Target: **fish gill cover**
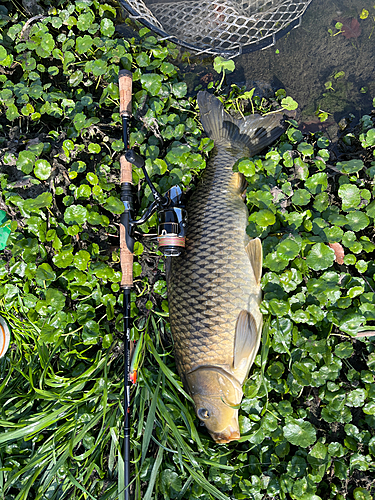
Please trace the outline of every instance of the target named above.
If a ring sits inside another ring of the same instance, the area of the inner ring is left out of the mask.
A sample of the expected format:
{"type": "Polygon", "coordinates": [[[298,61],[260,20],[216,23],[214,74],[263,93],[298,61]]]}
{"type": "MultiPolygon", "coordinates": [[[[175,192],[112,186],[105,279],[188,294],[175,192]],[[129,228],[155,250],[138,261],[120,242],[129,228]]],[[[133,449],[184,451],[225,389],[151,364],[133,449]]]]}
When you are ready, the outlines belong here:
{"type": "MultiPolygon", "coordinates": [[[[129,140],[145,156],[148,173],[163,193],[176,182],[193,191],[213,144],[200,128],[195,97],[187,96],[187,87],[176,66],[177,49],[171,43],[158,41],[146,28],[139,29],[139,41],[118,39],[114,33],[117,12],[111,4],[87,1],[65,2],[26,25],[29,15],[8,1],[0,5],[1,188],[0,209],[6,211],[12,230],[0,260],[0,311],[12,329],[12,342],[0,365],[1,386],[0,491],[4,499],[116,499],[122,496],[123,370],[123,342],[118,239],[118,223],[122,205],[119,199],[119,153],[123,150],[117,81],[119,67],[134,72],[134,117],[129,140]]],[[[136,499],[288,499],[372,499],[375,452],[374,347],[371,334],[374,323],[374,175],[375,126],[373,114],[364,116],[354,128],[346,130],[336,154],[322,133],[303,135],[293,118],[281,139],[261,156],[241,159],[234,168],[248,178],[249,236],[262,238],[264,256],[262,313],[265,319],[261,351],[256,358],[239,411],[241,439],[232,445],[216,445],[198,422],[193,407],[176,374],[170,330],[163,260],[146,235],[135,246],[132,337],[145,336],[138,383],[132,392],[132,492],[136,499]]],[[[237,115],[296,105],[281,89],[269,101],[234,86],[223,92],[225,68],[218,60],[215,66],[223,77],[210,86],[237,115]]],[[[133,172],[141,211],[149,203],[150,193],[138,172],[133,172]]],[[[146,234],[153,234],[154,219],[142,228],[146,234]]]]}

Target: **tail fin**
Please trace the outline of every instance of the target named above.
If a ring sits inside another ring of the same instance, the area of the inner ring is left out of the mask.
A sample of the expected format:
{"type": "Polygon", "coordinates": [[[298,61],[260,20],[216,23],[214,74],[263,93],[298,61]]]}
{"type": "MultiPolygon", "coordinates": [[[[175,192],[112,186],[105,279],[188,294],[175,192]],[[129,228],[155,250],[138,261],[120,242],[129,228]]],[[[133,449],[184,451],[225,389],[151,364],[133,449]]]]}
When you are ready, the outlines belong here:
{"type": "Polygon", "coordinates": [[[261,151],[266,147],[273,142],[284,132],[283,119],[283,113],[276,113],[265,116],[257,114],[247,116],[242,119],[238,119],[234,118],[225,111],[223,105],[215,96],[204,91],[199,91],[197,98],[198,104],[200,111],[201,122],[206,133],[209,137],[213,139],[216,145],[239,147],[247,147],[249,150],[249,156],[253,156],[261,151]]]}

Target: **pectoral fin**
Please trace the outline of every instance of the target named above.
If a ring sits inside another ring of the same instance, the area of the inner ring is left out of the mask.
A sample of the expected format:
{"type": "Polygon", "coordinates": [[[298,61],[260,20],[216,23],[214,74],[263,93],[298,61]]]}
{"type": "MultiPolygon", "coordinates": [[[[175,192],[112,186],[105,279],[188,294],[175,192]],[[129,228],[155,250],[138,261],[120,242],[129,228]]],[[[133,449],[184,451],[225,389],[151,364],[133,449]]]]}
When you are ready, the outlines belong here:
{"type": "Polygon", "coordinates": [[[250,262],[254,271],[255,279],[258,285],[260,283],[262,272],[262,262],[263,258],[261,241],[258,237],[254,239],[250,240],[245,249],[249,257],[250,262]]]}
{"type": "Polygon", "coordinates": [[[236,374],[236,378],[240,380],[245,378],[251,365],[253,362],[257,352],[259,344],[259,334],[255,319],[252,314],[247,311],[242,310],[238,317],[236,327],[234,351],[233,367],[236,374]]]}

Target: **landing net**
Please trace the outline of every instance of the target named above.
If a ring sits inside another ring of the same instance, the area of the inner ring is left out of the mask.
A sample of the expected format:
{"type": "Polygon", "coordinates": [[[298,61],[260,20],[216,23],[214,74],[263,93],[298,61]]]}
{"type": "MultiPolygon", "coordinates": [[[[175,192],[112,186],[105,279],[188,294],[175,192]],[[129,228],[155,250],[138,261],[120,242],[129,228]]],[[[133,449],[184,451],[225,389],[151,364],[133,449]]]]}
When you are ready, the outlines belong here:
{"type": "Polygon", "coordinates": [[[231,57],[244,53],[265,48],[274,44],[276,40],[300,24],[301,17],[312,0],[159,0],[119,0],[121,5],[128,11],[131,17],[138,20],[161,36],[194,51],[231,57]]]}

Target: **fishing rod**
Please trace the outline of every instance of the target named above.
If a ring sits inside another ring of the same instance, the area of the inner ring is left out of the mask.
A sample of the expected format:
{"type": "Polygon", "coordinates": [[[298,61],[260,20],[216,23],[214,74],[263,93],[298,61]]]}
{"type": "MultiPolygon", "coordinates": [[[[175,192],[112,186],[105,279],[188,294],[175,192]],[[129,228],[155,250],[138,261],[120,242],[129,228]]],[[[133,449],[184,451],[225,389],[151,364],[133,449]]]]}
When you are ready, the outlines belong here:
{"type": "MultiPolygon", "coordinates": [[[[124,211],[121,216],[120,227],[120,258],[122,275],[121,286],[123,294],[124,334],[125,332],[124,345],[124,415],[125,419],[124,426],[124,447],[123,451],[124,457],[124,483],[125,487],[124,496],[124,500],[129,500],[130,496],[129,492],[130,476],[130,377],[130,326],[131,290],[133,282],[133,262],[134,238],[131,224],[133,208],[132,189],[132,166],[126,159],[123,154],[120,158],[121,174],[120,172],[121,192],[121,200],[124,204],[124,211]]],[[[128,122],[132,113],[132,73],[126,70],[121,70],[118,77],[120,98],[120,116],[122,117],[123,129],[123,139],[125,150],[128,146],[128,122]]]]}
{"type": "MultiPolygon", "coordinates": [[[[158,210],[158,233],[157,240],[159,250],[167,257],[179,256],[184,247],[187,228],[187,212],[182,201],[182,189],[178,186],[173,186],[164,196],[160,194],[151,181],[146,170],[144,159],[128,147],[128,135],[129,121],[132,114],[132,75],[130,71],[121,70],[118,76],[120,100],[120,114],[123,126],[123,138],[125,153],[120,158],[120,164],[121,200],[124,205],[124,211],[121,216],[120,223],[120,258],[122,275],[121,286],[123,292],[124,336],[124,410],[125,414],[124,431],[124,500],[129,500],[130,496],[129,488],[130,480],[130,383],[136,384],[137,374],[137,362],[131,361],[130,356],[131,302],[131,291],[133,283],[133,255],[135,239],[134,234],[135,227],[144,223],[158,210]],[[154,200],[139,219],[134,219],[132,187],[132,165],[142,169],[145,179],[151,190],[154,200]]],[[[141,342],[141,338],[133,353],[134,359],[139,354],[141,342]]]]}

